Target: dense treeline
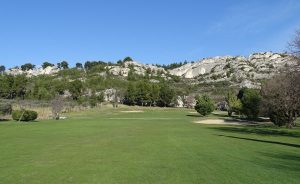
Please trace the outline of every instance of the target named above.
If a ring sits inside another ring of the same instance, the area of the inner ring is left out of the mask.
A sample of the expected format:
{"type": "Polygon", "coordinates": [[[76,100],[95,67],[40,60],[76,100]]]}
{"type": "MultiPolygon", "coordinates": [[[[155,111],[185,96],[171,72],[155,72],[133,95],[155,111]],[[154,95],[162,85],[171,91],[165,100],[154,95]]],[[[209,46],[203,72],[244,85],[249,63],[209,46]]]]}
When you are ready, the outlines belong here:
{"type": "Polygon", "coordinates": [[[146,81],[140,81],[135,83],[131,82],[129,83],[125,94],[124,103],[128,105],[152,106],[161,106],[163,107],[170,106],[174,105],[175,93],[174,89],[171,88],[166,82],[158,83],[150,83],[146,81]]]}
{"type": "MultiPolygon", "coordinates": [[[[131,105],[160,106],[169,106],[174,104],[175,91],[173,90],[172,83],[176,80],[167,80],[160,75],[152,75],[151,71],[146,71],[145,75],[139,75],[135,73],[133,67],[131,67],[127,78],[112,75],[106,67],[108,63],[101,61],[89,61],[82,65],[81,63],[77,63],[75,68],[69,68],[67,62],[61,62],[59,66],[63,68],[59,72],[53,75],[43,75],[28,77],[24,75],[10,75],[2,73],[0,76],[0,98],[9,99],[23,99],[46,100],[50,100],[59,95],[64,96],[70,99],[81,103],[85,101],[91,101],[91,99],[99,99],[100,94],[102,96],[100,101],[103,101],[103,91],[111,88],[116,89],[117,93],[116,93],[118,101],[131,105]]],[[[118,63],[120,64],[126,61],[132,61],[131,57],[128,57],[118,63]]],[[[48,62],[43,63],[43,68],[54,65],[48,62]]],[[[35,66],[27,65],[26,63],[27,69],[35,66]]]]}

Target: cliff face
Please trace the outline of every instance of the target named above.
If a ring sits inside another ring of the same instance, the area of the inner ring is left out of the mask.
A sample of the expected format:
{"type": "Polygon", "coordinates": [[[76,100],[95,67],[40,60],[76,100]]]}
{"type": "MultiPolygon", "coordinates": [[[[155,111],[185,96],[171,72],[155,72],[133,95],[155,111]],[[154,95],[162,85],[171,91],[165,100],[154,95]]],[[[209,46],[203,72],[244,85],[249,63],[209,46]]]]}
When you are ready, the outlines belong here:
{"type": "Polygon", "coordinates": [[[24,74],[29,77],[33,76],[44,75],[51,75],[57,73],[60,69],[59,70],[56,66],[50,67],[52,66],[49,66],[44,69],[41,67],[39,68],[35,68],[30,70],[24,71],[18,68],[13,68],[6,71],[7,74],[15,75],[19,75],[24,74]]]}
{"type": "Polygon", "coordinates": [[[294,64],[289,60],[289,56],[285,54],[282,54],[267,52],[264,53],[255,53],[251,55],[247,58],[240,56],[235,57],[231,56],[207,58],[195,63],[189,63],[178,68],[168,71],[173,75],[179,76],[190,79],[192,78],[196,78],[200,76],[207,76],[206,78],[208,79],[214,75],[219,75],[213,78],[222,79],[228,78],[231,76],[236,75],[236,77],[245,77],[254,75],[254,78],[258,79],[261,78],[265,78],[273,74],[279,72],[283,68],[288,65],[294,64]]]}
{"type": "Polygon", "coordinates": [[[123,66],[108,66],[108,68],[111,74],[116,75],[120,75],[124,77],[127,77],[131,69],[133,69],[134,72],[139,75],[144,75],[147,73],[154,75],[157,75],[158,73],[165,74],[166,72],[163,68],[152,65],[148,65],[139,63],[134,61],[129,61],[131,62],[125,62],[123,66]]]}
{"type": "Polygon", "coordinates": [[[295,63],[292,61],[290,56],[286,54],[273,53],[269,52],[263,53],[255,53],[249,56],[248,58],[240,56],[235,57],[231,56],[208,58],[202,60],[198,62],[193,63],[189,63],[178,68],[168,71],[173,75],[179,76],[186,79],[196,79],[200,83],[211,83],[223,81],[227,81],[242,87],[259,88],[260,84],[259,81],[261,80],[270,78],[276,74],[281,72],[285,67],[289,66],[293,66],[295,63]]]}

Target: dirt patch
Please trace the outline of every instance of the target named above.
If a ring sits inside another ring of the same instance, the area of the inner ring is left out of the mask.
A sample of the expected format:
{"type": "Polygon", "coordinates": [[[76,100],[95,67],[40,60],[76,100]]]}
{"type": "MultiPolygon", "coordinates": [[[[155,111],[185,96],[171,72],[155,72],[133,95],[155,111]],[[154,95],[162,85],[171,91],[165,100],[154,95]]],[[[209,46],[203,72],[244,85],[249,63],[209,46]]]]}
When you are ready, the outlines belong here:
{"type": "Polygon", "coordinates": [[[266,124],[269,122],[262,122],[246,121],[235,120],[225,119],[209,119],[205,120],[195,121],[194,123],[204,124],[219,125],[255,125],[262,124],[266,124]]]}
{"type": "Polygon", "coordinates": [[[145,111],[136,110],[134,111],[121,111],[119,112],[128,113],[141,113],[145,111]]]}
{"type": "Polygon", "coordinates": [[[194,114],[198,114],[198,112],[189,112],[187,113],[194,114]]]}
{"type": "Polygon", "coordinates": [[[109,118],[107,119],[116,120],[177,120],[182,118],[109,118]]]}
{"type": "Polygon", "coordinates": [[[196,121],[193,123],[205,124],[209,124],[220,125],[224,125],[228,124],[229,125],[238,125],[241,123],[237,122],[226,122],[225,120],[219,119],[208,119],[206,120],[196,121]]]}

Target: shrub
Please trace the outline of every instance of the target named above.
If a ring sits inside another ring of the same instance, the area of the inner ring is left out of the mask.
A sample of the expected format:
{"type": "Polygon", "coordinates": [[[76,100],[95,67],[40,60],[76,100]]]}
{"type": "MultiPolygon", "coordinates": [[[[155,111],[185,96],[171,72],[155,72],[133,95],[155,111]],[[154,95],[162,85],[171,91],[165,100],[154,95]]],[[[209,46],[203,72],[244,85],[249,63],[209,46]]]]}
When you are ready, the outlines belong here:
{"type": "Polygon", "coordinates": [[[258,117],[259,113],[259,111],[262,99],[258,91],[254,89],[253,89],[244,88],[239,91],[238,98],[241,100],[242,106],[241,112],[248,118],[252,119],[256,119],[258,117]]]}
{"type": "Polygon", "coordinates": [[[215,108],[213,100],[207,95],[203,95],[203,96],[197,98],[196,103],[195,110],[202,115],[205,116],[209,114],[214,111],[215,108]]]}
{"type": "Polygon", "coordinates": [[[241,99],[238,99],[234,91],[230,90],[231,91],[228,91],[225,97],[226,103],[227,101],[228,109],[227,107],[228,115],[228,116],[232,116],[233,111],[234,112],[239,114],[241,110],[242,106],[242,104],[240,100],[241,99]]]}
{"type": "Polygon", "coordinates": [[[15,110],[17,111],[13,111],[12,114],[12,118],[17,121],[32,121],[36,119],[37,119],[38,115],[37,112],[33,111],[25,110],[15,110]]]}
{"type": "Polygon", "coordinates": [[[12,110],[12,105],[7,103],[3,103],[5,104],[0,104],[0,115],[7,115],[11,114],[12,110]]]}
{"type": "Polygon", "coordinates": [[[271,122],[280,127],[281,126],[283,126],[287,124],[288,121],[289,123],[289,118],[287,115],[286,117],[283,111],[272,111],[268,113],[270,114],[269,115],[271,122]]]}

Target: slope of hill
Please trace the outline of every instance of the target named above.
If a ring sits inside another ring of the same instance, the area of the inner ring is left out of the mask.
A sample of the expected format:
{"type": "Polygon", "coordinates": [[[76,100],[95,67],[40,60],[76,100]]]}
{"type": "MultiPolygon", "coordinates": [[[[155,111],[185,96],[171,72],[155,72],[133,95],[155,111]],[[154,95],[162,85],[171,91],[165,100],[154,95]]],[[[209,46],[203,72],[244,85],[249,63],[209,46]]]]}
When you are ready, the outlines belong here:
{"type": "MultiPolygon", "coordinates": [[[[97,72],[99,75],[104,76],[108,71],[111,75],[123,77],[124,79],[128,76],[130,72],[141,76],[149,75],[151,77],[159,76],[170,80],[172,76],[177,76],[181,80],[185,81],[188,80],[195,84],[204,83],[228,82],[231,85],[238,85],[242,87],[248,87],[259,88],[261,80],[269,79],[276,74],[281,72],[285,67],[294,65],[294,64],[289,55],[269,52],[265,52],[263,53],[254,53],[247,58],[242,56],[225,56],[221,57],[205,58],[197,62],[189,63],[177,68],[169,70],[165,70],[164,68],[153,65],[147,65],[132,61],[125,62],[119,65],[116,64],[112,65],[106,65],[103,70],[97,72]]],[[[16,68],[7,70],[6,73],[15,75],[24,74],[28,77],[42,75],[53,75],[60,71],[56,66],[44,68],[36,68],[26,71],[16,68]]]]}

